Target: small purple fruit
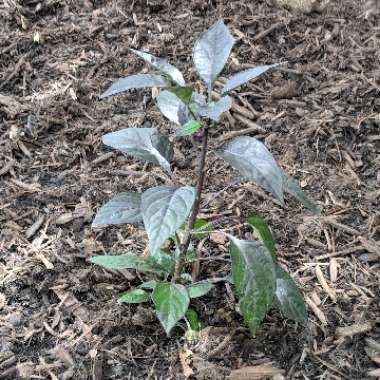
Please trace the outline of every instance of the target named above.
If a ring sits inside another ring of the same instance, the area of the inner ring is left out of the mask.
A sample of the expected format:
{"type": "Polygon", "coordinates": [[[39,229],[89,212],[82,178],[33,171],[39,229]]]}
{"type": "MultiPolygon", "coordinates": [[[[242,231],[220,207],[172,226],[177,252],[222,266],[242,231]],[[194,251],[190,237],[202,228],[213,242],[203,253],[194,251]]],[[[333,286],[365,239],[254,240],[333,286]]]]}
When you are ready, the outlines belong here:
{"type": "Polygon", "coordinates": [[[203,132],[199,132],[194,135],[195,140],[200,141],[202,141],[203,137],[203,132]]]}

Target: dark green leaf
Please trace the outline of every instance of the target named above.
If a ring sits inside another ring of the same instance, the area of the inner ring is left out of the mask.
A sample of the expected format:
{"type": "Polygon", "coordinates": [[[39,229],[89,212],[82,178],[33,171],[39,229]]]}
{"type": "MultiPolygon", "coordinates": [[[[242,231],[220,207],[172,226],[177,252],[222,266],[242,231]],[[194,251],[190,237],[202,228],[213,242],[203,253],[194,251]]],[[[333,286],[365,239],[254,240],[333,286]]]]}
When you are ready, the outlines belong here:
{"type": "Polygon", "coordinates": [[[104,144],[128,154],[136,158],[161,165],[164,169],[170,172],[170,163],[173,153],[173,148],[167,137],[161,136],[158,130],[154,128],[128,128],[104,135],[102,139],[104,144]]]}
{"type": "Polygon", "coordinates": [[[156,87],[158,88],[167,87],[171,84],[163,77],[159,75],[147,74],[137,74],[121,79],[115,83],[103,93],[100,97],[100,99],[122,92],[132,89],[136,89],[156,87]]]}
{"type": "Polygon", "coordinates": [[[192,97],[193,92],[193,88],[190,86],[187,86],[183,87],[171,87],[164,89],[166,90],[173,93],[174,94],[181,100],[186,104],[190,104],[189,103],[192,97]]]}
{"type": "Polygon", "coordinates": [[[142,217],[140,209],[141,201],[141,194],[132,192],[124,192],[115,195],[104,205],[99,209],[92,224],[92,227],[97,227],[107,225],[129,223],[137,223],[142,221],[142,217]]]}
{"type": "Polygon", "coordinates": [[[198,131],[199,130],[204,126],[205,122],[200,120],[191,120],[187,122],[177,131],[177,135],[184,136],[191,135],[198,131]]]}
{"type": "Polygon", "coordinates": [[[124,254],[122,255],[112,256],[106,255],[100,256],[96,256],[90,259],[91,262],[109,269],[134,269],[145,272],[157,272],[161,273],[162,271],[153,266],[142,258],[138,256],[130,254],[124,254]]]}
{"type": "Polygon", "coordinates": [[[142,289],[133,289],[123,294],[118,298],[117,302],[120,303],[125,303],[130,304],[141,303],[145,302],[149,300],[149,293],[142,289]]]}
{"type": "Polygon", "coordinates": [[[189,308],[186,313],[186,318],[187,318],[190,325],[190,328],[194,331],[200,331],[201,327],[201,324],[200,324],[197,312],[192,308],[189,308]]]}
{"type": "Polygon", "coordinates": [[[222,156],[231,166],[240,171],[241,174],[245,177],[253,180],[258,184],[262,186],[268,191],[273,194],[280,203],[284,206],[283,189],[283,179],[282,170],[278,165],[272,155],[267,149],[263,143],[253,137],[241,136],[233,139],[228,142],[225,147],[222,156]]]}
{"type": "Polygon", "coordinates": [[[152,256],[159,250],[161,246],[180,226],[186,219],[189,214],[195,198],[195,189],[189,186],[181,187],[158,186],[145,191],[142,196],[141,210],[145,227],[148,234],[150,249],[152,256]]]}
{"type": "Polygon", "coordinates": [[[147,53],[133,49],[129,49],[134,53],[139,56],[143,59],[148,63],[170,77],[172,80],[181,86],[185,86],[185,81],[181,72],[177,68],[170,64],[165,60],[161,58],[156,57],[148,53],[147,53]]]}
{"type": "Polygon", "coordinates": [[[245,321],[249,327],[252,334],[256,333],[257,328],[265,316],[272,303],[275,292],[276,281],[275,266],[270,253],[265,246],[258,242],[240,240],[230,236],[230,253],[232,261],[232,271],[234,284],[239,301],[240,309],[245,321]]]}
{"type": "Polygon", "coordinates": [[[140,287],[138,288],[144,289],[148,289],[153,290],[155,287],[157,283],[157,281],[153,280],[149,280],[151,281],[144,282],[138,286],[140,287]]]}
{"type": "Polygon", "coordinates": [[[284,187],[284,191],[292,195],[293,196],[308,209],[314,213],[319,215],[320,211],[316,206],[307,196],[303,191],[296,180],[289,176],[286,172],[282,170],[284,187]]]}
{"type": "MultiPolygon", "coordinates": [[[[196,232],[195,237],[198,240],[200,240],[207,236],[209,232],[214,230],[213,229],[212,224],[211,225],[208,221],[201,219],[199,219],[195,221],[193,230],[196,232]]],[[[185,223],[181,225],[179,229],[183,231],[185,231],[187,227],[187,223],[185,223]]]]}
{"type": "Polygon", "coordinates": [[[205,220],[199,219],[198,221],[197,219],[194,225],[194,229],[197,233],[195,236],[196,239],[200,240],[207,236],[210,231],[213,231],[213,227],[209,222],[205,220]],[[204,226],[209,225],[206,227],[204,226]],[[198,229],[199,231],[199,232],[197,231],[198,229]]]}
{"type": "Polygon", "coordinates": [[[214,285],[208,282],[198,282],[200,283],[193,284],[187,287],[190,298],[196,298],[201,297],[206,294],[213,288],[214,288],[214,285]]]}
{"type": "Polygon", "coordinates": [[[287,318],[305,325],[307,324],[307,313],[306,308],[303,297],[295,282],[287,272],[277,264],[276,267],[276,285],[275,300],[274,304],[283,314],[287,318]]]}
{"type": "Polygon", "coordinates": [[[171,330],[180,319],[183,318],[188,308],[190,300],[185,286],[172,283],[160,283],[155,286],[152,296],[152,299],[156,307],[156,312],[159,319],[167,334],[169,334],[171,330]]]}
{"type": "Polygon", "coordinates": [[[264,219],[258,215],[250,215],[252,216],[248,217],[247,222],[253,226],[258,236],[258,237],[270,252],[272,256],[273,260],[276,260],[276,251],[274,239],[268,226],[264,219]]]}

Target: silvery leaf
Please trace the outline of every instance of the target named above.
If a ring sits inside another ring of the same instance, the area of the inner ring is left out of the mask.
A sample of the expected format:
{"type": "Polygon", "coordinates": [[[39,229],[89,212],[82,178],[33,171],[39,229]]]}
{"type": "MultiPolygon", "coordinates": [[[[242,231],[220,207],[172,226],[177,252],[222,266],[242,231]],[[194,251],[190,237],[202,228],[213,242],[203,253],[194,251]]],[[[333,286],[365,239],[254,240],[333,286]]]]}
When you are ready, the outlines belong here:
{"type": "Polygon", "coordinates": [[[264,144],[252,137],[242,136],[230,140],[225,146],[222,156],[231,166],[240,171],[241,174],[245,177],[253,180],[258,184],[265,188],[268,192],[272,193],[279,202],[284,206],[283,191],[283,181],[282,170],[277,164],[275,160],[264,144]]]}
{"type": "Polygon", "coordinates": [[[220,120],[221,115],[225,112],[229,111],[232,105],[232,99],[228,95],[223,97],[220,100],[215,103],[205,107],[199,107],[197,113],[202,116],[213,120],[217,122],[220,120]]]}
{"type": "Polygon", "coordinates": [[[193,92],[192,97],[190,103],[190,104],[199,107],[206,106],[207,104],[206,100],[204,96],[196,92],[193,92]]]}
{"type": "Polygon", "coordinates": [[[314,213],[319,215],[320,211],[313,202],[309,199],[305,193],[301,188],[296,180],[288,175],[285,171],[282,170],[283,179],[284,187],[284,191],[288,193],[293,196],[308,209],[314,213]]]}
{"type": "Polygon", "coordinates": [[[183,125],[188,121],[192,119],[190,112],[187,105],[178,97],[174,93],[165,90],[160,92],[160,93],[157,97],[157,105],[163,115],[167,117],[171,121],[179,125],[183,125]]]}
{"type": "Polygon", "coordinates": [[[233,75],[225,84],[222,90],[222,94],[232,90],[237,87],[238,87],[251,80],[263,74],[270,69],[282,64],[281,62],[280,64],[264,65],[256,67],[251,69],[245,70],[233,75]]]}
{"type": "Polygon", "coordinates": [[[193,92],[192,97],[189,104],[189,107],[193,114],[198,115],[198,112],[199,108],[208,106],[207,105],[207,103],[205,97],[198,93],[197,92],[193,92]]]}
{"type": "Polygon", "coordinates": [[[104,135],[102,139],[103,143],[139,159],[148,161],[162,166],[166,170],[170,173],[170,163],[173,153],[173,148],[169,141],[166,137],[160,135],[157,129],[151,128],[129,128],[114,132],[104,135]]]}
{"type": "Polygon", "coordinates": [[[137,223],[142,221],[142,217],[140,209],[141,203],[141,194],[132,192],[124,192],[117,194],[99,209],[92,224],[92,227],[97,227],[107,225],[113,225],[127,223],[137,223]]]}
{"type": "Polygon", "coordinates": [[[122,92],[132,89],[148,88],[155,87],[159,88],[166,87],[170,86],[170,84],[163,76],[150,74],[135,74],[119,80],[115,83],[103,93],[100,97],[100,99],[122,92]]]}
{"type": "Polygon", "coordinates": [[[177,68],[170,64],[165,60],[154,56],[148,53],[147,53],[133,49],[129,49],[134,53],[143,59],[148,63],[170,77],[172,80],[181,86],[185,86],[185,81],[181,72],[177,68]]]}
{"type": "Polygon", "coordinates": [[[209,94],[211,94],[212,86],[213,82],[222,70],[228,58],[235,40],[221,19],[208,30],[206,31],[196,43],[193,52],[193,59],[198,72],[201,78],[203,79],[207,86],[209,94]]]}
{"type": "Polygon", "coordinates": [[[275,293],[274,304],[281,310],[285,317],[297,322],[307,325],[307,312],[305,304],[303,298],[302,294],[298,288],[296,284],[290,275],[282,268],[276,263],[276,289],[275,293]]]}
{"type": "Polygon", "coordinates": [[[149,239],[150,251],[153,256],[159,250],[161,246],[182,224],[185,221],[189,214],[195,198],[195,189],[189,186],[181,187],[175,187],[160,186],[147,189],[142,196],[141,210],[144,223],[149,239]]]}

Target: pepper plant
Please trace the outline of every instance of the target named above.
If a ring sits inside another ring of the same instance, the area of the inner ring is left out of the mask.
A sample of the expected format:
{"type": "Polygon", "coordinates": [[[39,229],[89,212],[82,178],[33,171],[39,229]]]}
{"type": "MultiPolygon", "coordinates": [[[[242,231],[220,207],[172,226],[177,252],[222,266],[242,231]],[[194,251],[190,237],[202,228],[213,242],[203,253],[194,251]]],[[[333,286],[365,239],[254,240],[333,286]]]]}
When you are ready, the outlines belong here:
{"type": "MultiPolygon", "coordinates": [[[[164,116],[177,125],[175,135],[180,136],[195,135],[202,138],[196,187],[179,185],[171,168],[173,153],[173,143],[154,128],[132,128],[119,130],[103,136],[103,143],[140,160],[159,165],[168,173],[168,184],[147,189],[143,193],[125,192],[117,194],[100,208],[93,222],[93,227],[130,223],[144,226],[149,242],[149,257],[131,253],[115,256],[109,255],[92,257],[91,261],[106,268],[119,269],[135,269],[146,274],[147,281],[121,295],[118,301],[122,303],[140,303],[152,300],[159,320],[167,333],[183,318],[192,326],[197,325],[195,310],[189,307],[192,298],[203,296],[215,286],[208,281],[195,282],[186,271],[191,262],[198,260],[193,253],[193,240],[206,237],[214,224],[197,219],[204,182],[206,157],[209,147],[209,131],[216,128],[223,113],[228,112],[232,105],[232,99],[228,93],[280,64],[260,66],[236,73],[226,81],[217,101],[213,99],[213,85],[225,65],[235,40],[221,19],[202,35],[193,48],[193,59],[197,70],[207,89],[207,98],[196,92],[192,86],[186,83],[181,72],[166,61],[147,53],[131,49],[136,54],[156,69],[160,74],[135,74],[119,80],[100,96],[104,98],[132,89],[149,88],[160,88],[156,103],[164,116]],[[172,249],[162,247],[167,240],[173,240],[172,249]]],[[[304,324],[307,320],[306,309],[301,294],[292,278],[278,263],[273,238],[264,220],[258,216],[252,215],[247,221],[255,230],[259,240],[242,240],[228,233],[232,275],[228,278],[234,285],[241,313],[250,330],[254,334],[271,306],[279,307],[285,317],[304,324]]],[[[253,181],[269,192],[280,204],[284,206],[284,193],[289,193],[314,212],[319,212],[301,189],[296,181],[286,174],[263,144],[253,137],[241,136],[229,140],[217,154],[241,174],[244,179],[253,181]]]]}

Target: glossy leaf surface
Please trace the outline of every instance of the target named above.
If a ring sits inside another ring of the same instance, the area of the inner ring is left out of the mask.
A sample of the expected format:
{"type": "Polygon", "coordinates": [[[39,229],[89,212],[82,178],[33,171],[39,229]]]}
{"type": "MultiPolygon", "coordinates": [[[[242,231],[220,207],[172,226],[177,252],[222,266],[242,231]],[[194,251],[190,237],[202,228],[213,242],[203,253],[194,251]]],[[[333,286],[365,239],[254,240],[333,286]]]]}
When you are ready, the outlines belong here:
{"type": "Polygon", "coordinates": [[[167,62],[165,59],[159,58],[151,54],[133,49],[129,49],[134,53],[143,59],[148,63],[170,77],[172,80],[181,86],[185,86],[185,81],[181,72],[175,67],[167,62]]]}
{"type": "Polygon", "coordinates": [[[276,285],[276,276],[274,263],[270,253],[260,242],[240,240],[230,236],[230,253],[232,261],[232,271],[234,284],[239,301],[240,309],[245,320],[252,334],[256,333],[257,328],[265,317],[273,301],[276,285]]]}
{"type": "Polygon", "coordinates": [[[237,87],[241,86],[249,81],[254,79],[271,69],[281,64],[273,64],[271,65],[264,65],[242,71],[233,75],[230,79],[228,79],[224,86],[222,90],[222,94],[230,91],[237,87]]]}
{"type": "Polygon", "coordinates": [[[167,137],[161,136],[158,130],[154,128],[128,128],[104,135],[102,139],[104,144],[119,150],[136,158],[161,165],[166,171],[170,172],[170,163],[173,153],[173,148],[167,137]]]}
{"type": "Polygon", "coordinates": [[[144,224],[148,234],[151,253],[152,255],[159,250],[161,246],[181,225],[186,219],[189,214],[195,198],[195,189],[189,186],[181,187],[177,187],[157,186],[149,189],[143,193],[141,207],[144,224]]]}
{"type": "Polygon", "coordinates": [[[241,136],[230,140],[225,146],[222,156],[231,166],[240,171],[241,174],[245,177],[253,180],[258,184],[274,195],[277,200],[284,206],[283,189],[283,179],[282,170],[277,164],[275,160],[263,143],[253,137],[241,136]]]}
{"type": "Polygon", "coordinates": [[[281,311],[285,317],[305,325],[307,324],[307,313],[306,308],[303,297],[301,293],[296,284],[290,275],[282,268],[278,265],[276,265],[276,281],[275,304],[281,311]]]}
{"type": "Polygon", "coordinates": [[[161,88],[170,86],[170,84],[164,77],[160,75],[148,74],[136,74],[120,79],[108,88],[100,97],[100,99],[123,92],[129,90],[133,89],[150,88],[154,87],[161,88]]]}
{"type": "Polygon", "coordinates": [[[114,225],[126,223],[137,223],[142,221],[142,217],[140,209],[141,205],[141,194],[132,192],[124,192],[115,195],[105,204],[99,209],[92,224],[92,227],[98,227],[108,225],[114,225]]]}
{"type": "Polygon", "coordinates": [[[167,334],[169,334],[171,330],[180,319],[183,318],[188,308],[190,300],[186,287],[182,285],[171,283],[160,283],[155,286],[152,296],[152,299],[156,308],[156,314],[167,334]]]}
{"type": "Polygon", "coordinates": [[[235,42],[233,37],[221,19],[213,25],[210,29],[206,31],[196,43],[193,52],[193,59],[198,72],[201,78],[203,79],[207,86],[209,94],[211,93],[212,85],[215,80],[222,70],[230,54],[230,52],[235,42]]]}

